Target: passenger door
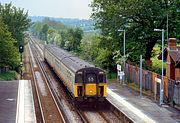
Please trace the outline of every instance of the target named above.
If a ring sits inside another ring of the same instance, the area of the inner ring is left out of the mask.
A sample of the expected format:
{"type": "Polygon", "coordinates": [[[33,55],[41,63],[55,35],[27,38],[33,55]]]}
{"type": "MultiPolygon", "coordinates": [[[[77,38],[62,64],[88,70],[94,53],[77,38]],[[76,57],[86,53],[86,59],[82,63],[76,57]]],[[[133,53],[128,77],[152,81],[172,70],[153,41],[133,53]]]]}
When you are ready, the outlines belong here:
{"type": "Polygon", "coordinates": [[[97,77],[96,73],[92,72],[88,72],[87,74],[86,72],[86,76],[85,79],[86,77],[85,82],[85,95],[88,96],[93,96],[97,95],[97,77]]]}

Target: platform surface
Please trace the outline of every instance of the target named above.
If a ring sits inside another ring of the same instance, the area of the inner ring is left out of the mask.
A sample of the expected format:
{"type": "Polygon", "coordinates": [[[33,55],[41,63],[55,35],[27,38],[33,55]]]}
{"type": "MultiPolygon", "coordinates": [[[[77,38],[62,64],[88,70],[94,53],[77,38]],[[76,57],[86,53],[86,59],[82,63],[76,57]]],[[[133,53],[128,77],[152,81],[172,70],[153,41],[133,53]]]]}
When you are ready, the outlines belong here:
{"type": "Polygon", "coordinates": [[[31,81],[25,80],[20,80],[19,83],[18,97],[17,104],[16,119],[16,123],[36,123],[36,120],[35,111],[33,97],[32,90],[31,81]]]}
{"type": "Polygon", "coordinates": [[[158,102],[153,101],[146,97],[147,96],[140,97],[138,93],[129,88],[125,85],[121,85],[120,83],[116,82],[111,82],[111,80],[108,84],[107,95],[107,99],[120,110],[130,117],[134,122],[141,123],[180,123],[180,111],[171,107],[170,107],[167,105],[160,106],[158,102]]]}
{"type": "Polygon", "coordinates": [[[16,119],[16,110],[17,104],[18,88],[19,82],[17,81],[0,81],[0,123],[15,123],[16,119]]]}
{"type": "Polygon", "coordinates": [[[0,81],[0,123],[36,123],[36,119],[34,105],[33,97],[32,92],[31,81],[25,80],[22,80],[18,81],[0,81]]]}

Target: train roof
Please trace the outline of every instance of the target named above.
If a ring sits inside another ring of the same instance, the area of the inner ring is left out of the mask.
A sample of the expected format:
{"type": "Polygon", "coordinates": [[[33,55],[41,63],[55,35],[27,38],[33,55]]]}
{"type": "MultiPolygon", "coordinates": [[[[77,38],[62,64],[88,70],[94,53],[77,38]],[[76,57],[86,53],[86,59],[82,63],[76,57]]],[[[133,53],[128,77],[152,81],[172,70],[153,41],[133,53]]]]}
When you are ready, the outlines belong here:
{"type": "Polygon", "coordinates": [[[51,44],[47,44],[46,46],[45,44],[45,49],[46,49],[54,55],[56,56],[56,58],[60,60],[60,61],[74,72],[76,72],[81,69],[86,68],[90,68],[95,67],[94,65],[90,64],[87,62],[75,56],[74,56],[66,51],[60,48],[56,47],[56,46],[51,44]]]}

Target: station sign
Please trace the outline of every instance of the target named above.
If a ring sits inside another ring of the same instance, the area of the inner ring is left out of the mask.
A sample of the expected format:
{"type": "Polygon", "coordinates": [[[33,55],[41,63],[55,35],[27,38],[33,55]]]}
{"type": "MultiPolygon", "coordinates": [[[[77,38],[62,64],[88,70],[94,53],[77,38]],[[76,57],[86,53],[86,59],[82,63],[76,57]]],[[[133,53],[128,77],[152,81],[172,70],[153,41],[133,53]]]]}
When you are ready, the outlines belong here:
{"type": "Polygon", "coordinates": [[[159,83],[161,83],[161,79],[160,79],[156,77],[155,76],[155,81],[159,83]]]}
{"type": "Polygon", "coordinates": [[[121,71],[121,65],[117,64],[117,70],[120,71],[121,71]]]}

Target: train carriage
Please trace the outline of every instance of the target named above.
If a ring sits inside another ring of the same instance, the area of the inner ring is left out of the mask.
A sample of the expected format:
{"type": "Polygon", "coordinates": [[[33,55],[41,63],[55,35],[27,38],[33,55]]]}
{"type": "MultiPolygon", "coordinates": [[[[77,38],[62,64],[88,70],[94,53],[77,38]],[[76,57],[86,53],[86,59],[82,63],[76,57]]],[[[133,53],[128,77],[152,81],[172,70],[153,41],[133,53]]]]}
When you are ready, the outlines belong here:
{"type": "Polygon", "coordinates": [[[80,100],[92,99],[92,98],[100,100],[103,100],[106,96],[106,89],[107,85],[106,80],[106,75],[104,71],[78,58],[61,49],[56,47],[56,46],[48,44],[44,48],[44,58],[53,69],[60,78],[65,86],[66,86],[68,90],[72,95],[75,99],[80,100]]]}

